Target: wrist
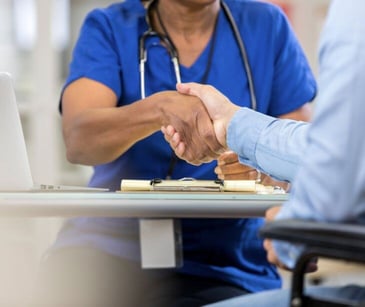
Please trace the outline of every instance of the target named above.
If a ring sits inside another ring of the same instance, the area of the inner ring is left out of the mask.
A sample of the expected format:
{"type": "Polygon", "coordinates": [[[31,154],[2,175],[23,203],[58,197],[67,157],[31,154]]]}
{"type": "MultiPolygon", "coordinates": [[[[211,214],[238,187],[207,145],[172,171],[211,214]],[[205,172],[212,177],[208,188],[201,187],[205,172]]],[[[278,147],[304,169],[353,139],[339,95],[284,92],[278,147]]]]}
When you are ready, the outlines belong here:
{"type": "Polygon", "coordinates": [[[174,92],[172,91],[162,91],[164,92],[160,92],[153,94],[145,99],[145,104],[151,112],[154,120],[154,127],[157,131],[158,130],[163,126],[168,126],[166,125],[171,124],[169,120],[169,118],[166,111],[166,107],[169,103],[170,97],[170,93],[174,92]]]}
{"type": "Polygon", "coordinates": [[[223,118],[220,120],[222,124],[223,127],[222,132],[220,136],[220,141],[223,147],[224,146],[227,150],[228,148],[227,140],[228,136],[228,129],[231,122],[236,112],[241,108],[235,105],[231,105],[224,113],[225,114],[223,118]]]}

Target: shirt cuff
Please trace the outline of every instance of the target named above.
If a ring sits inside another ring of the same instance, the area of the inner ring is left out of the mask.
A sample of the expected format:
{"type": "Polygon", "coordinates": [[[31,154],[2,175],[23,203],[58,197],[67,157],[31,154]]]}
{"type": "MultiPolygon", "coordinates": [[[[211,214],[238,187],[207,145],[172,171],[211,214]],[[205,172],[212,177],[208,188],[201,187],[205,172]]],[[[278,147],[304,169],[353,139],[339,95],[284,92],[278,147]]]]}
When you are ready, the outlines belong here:
{"type": "Polygon", "coordinates": [[[232,118],[227,129],[227,144],[230,149],[238,154],[241,162],[253,166],[257,165],[256,154],[256,149],[258,141],[262,131],[276,119],[272,117],[252,110],[244,107],[237,111],[232,118]]]}

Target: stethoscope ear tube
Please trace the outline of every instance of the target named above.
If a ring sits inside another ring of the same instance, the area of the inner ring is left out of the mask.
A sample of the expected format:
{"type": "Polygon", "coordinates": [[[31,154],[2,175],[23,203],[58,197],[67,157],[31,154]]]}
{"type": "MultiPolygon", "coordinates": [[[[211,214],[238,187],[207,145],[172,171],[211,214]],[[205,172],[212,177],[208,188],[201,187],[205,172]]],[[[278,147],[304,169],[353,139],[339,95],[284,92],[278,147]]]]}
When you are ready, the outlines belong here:
{"type": "Polygon", "coordinates": [[[248,81],[249,88],[251,101],[251,107],[253,110],[257,110],[257,105],[255,89],[254,84],[253,77],[246,50],[245,45],[241,36],[239,30],[235,21],[228,6],[223,2],[225,1],[221,1],[221,5],[223,9],[223,10],[227,17],[232,29],[238,45],[243,63],[246,73],[248,81]]]}
{"type": "Polygon", "coordinates": [[[147,37],[152,36],[156,36],[162,41],[170,56],[172,62],[177,83],[181,83],[181,77],[179,65],[178,54],[176,50],[171,43],[167,36],[161,34],[151,30],[152,29],[148,29],[141,37],[139,43],[139,63],[140,61],[139,68],[140,72],[141,94],[141,98],[144,99],[145,97],[145,64],[147,61],[147,50],[145,47],[145,41],[147,37]]]}

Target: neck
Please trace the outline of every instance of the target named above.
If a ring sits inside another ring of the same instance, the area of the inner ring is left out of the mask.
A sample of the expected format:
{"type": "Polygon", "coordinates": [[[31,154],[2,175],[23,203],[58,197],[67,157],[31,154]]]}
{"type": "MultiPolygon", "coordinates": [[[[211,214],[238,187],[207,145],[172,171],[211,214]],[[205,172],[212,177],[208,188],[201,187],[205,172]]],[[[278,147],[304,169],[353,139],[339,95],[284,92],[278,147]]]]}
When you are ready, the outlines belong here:
{"type": "Polygon", "coordinates": [[[169,36],[170,40],[176,48],[180,63],[186,67],[190,67],[204,50],[213,34],[220,7],[220,0],[157,0],[156,7],[152,7],[151,14],[152,26],[155,31],[169,36]],[[160,16],[160,23],[157,13],[157,9],[160,16]]]}
{"type": "MultiPolygon", "coordinates": [[[[175,35],[188,37],[192,35],[200,35],[208,33],[211,34],[214,28],[215,21],[217,17],[220,7],[219,0],[212,0],[200,1],[204,3],[185,3],[188,1],[162,0],[158,0],[157,6],[163,24],[171,36],[175,36],[175,35]]],[[[159,23],[155,12],[153,12],[153,23],[155,30],[164,33],[160,23],[159,23]]]]}

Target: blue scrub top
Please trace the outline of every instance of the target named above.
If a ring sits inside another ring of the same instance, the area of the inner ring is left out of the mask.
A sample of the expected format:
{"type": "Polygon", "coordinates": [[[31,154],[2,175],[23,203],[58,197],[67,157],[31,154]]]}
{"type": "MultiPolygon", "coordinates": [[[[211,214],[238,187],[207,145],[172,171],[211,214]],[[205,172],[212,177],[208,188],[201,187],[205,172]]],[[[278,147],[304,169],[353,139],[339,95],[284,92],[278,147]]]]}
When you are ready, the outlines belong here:
{"type": "MultiPolygon", "coordinates": [[[[315,96],[316,84],[302,50],[281,10],[270,4],[253,1],[226,0],[236,22],[246,47],[255,85],[258,111],[274,116],[285,114],[297,109],[315,96]]],[[[146,31],[145,10],[139,0],[127,0],[102,9],[93,10],[86,18],[74,51],[69,74],[65,86],[83,76],[100,82],[111,88],[119,98],[117,106],[124,106],[140,99],[139,54],[139,37],[146,31]]],[[[258,229],[263,223],[263,219],[182,219],[184,255],[184,266],[179,271],[188,274],[218,279],[240,286],[251,292],[280,287],[280,279],[274,267],[267,262],[261,240],[258,236],[258,229]]],[[[92,246],[117,256],[136,260],[140,259],[137,221],[133,219],[103,218],[79,218],[68,221],[67,226],[62,229],[54,248],[73,246],[92,246]]],[[[172,151],[159,131],[149,137],[138,142],[115,161],[95,167],[89,186],[107,187],[113,190],[119,190],[121,178],[136,179],[166,178],[172,155],[172,151]]],[[[206,82],[216,87],[230,99],[241,106],[251,106],[247,78],[235,36],[225,15],[221,10],[218,20],[212,61],[206,82]]],[[[145,41],[148,57],[145,76],[147,96],[159,91],[175,89],[176,79],[168,52],[159,42],[157,38],[151,37],[145,41]]],[[[171,178],[193,177],[197,179],[216,179],[214,169],[216,161],[196,167],[178,159],[171,178]]],[[[182,81],[202,82],[212,44],[212,40],[191,68],[180,65],[182,81]]]]}

